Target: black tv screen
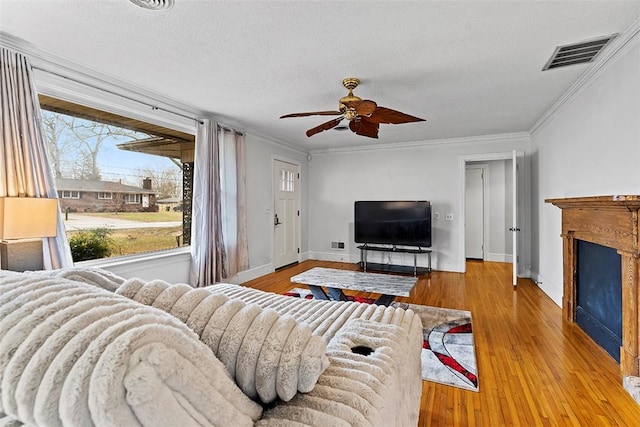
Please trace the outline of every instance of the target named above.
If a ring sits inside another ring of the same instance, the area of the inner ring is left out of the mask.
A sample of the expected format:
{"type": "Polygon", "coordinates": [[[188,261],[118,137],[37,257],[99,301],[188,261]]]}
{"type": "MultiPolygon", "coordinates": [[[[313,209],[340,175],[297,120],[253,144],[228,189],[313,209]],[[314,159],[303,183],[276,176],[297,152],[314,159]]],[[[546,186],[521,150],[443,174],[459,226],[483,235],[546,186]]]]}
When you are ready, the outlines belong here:
{"type": "Polygon", "coordinates": [[[354,209],[355,239],[356,243],[397,245],[431,247],[431,206],[429,201],[356,201],[354,209]]]}

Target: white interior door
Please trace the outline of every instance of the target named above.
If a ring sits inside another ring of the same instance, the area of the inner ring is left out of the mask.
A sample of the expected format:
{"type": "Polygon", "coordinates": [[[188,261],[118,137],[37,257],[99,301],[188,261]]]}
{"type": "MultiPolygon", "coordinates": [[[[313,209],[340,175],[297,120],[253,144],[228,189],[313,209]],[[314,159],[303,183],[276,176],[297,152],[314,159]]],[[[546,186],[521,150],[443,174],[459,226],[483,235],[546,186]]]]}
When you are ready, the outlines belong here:
{"type": "Polygon", "coordinates": [[[465,258],[484,260],[484,169],[481,167],[470,166],[466,168],[465,219],[465,258]]]}
{"type": "Polygon", "coordinates": [[[298,205],[299,189],[299,175],[298,166],[278,160],[274,160],[274,216],[273,221],[274,227],[275,261],[275,268],[279,268],[293,263],[298,262],[299,252],[298,238],[299,222],[299,209],[298,205]]]}
{"type": "Polygon", "coordinates": [[[520,230],[518,226],[518,213],[517,206],[518,196],[517,169],[518,171],[517,162],[517,153],[514,149],[512,156],[512,225],[510,229],[512,233],[512,261],[513,267],[512,280],[513,286],[517,286],[518,260],[518,233],[520,230]]]}

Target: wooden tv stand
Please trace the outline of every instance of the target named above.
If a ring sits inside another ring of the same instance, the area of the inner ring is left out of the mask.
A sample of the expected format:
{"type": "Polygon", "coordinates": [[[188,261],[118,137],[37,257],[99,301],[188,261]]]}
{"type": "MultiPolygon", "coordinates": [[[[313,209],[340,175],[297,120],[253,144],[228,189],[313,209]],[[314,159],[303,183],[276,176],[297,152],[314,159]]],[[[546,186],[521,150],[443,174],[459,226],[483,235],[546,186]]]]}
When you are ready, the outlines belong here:
{"type": "Polygon", "coordinates": [[[427,249],[419,247],[411,248],[401,248],[394,246],[390,247],[386,246],[378,246],[365,244],[357,247],[360,251],[361,256],[360,265],[366,273],[368,269],[376,271],[383,271],[413,274],[413,276],[417,276],[419,274],[425,274],[431,272],[431,249],[427,249]],[[413,254],[414,262],[413,267],[400,265],[373,263],[367,263],[367,255],[368,251],[406,253],[413,254]],[[428,266],[426,269],[422,267],[417,267],[417,255],[425,253],[428,257],[428,266]]]}

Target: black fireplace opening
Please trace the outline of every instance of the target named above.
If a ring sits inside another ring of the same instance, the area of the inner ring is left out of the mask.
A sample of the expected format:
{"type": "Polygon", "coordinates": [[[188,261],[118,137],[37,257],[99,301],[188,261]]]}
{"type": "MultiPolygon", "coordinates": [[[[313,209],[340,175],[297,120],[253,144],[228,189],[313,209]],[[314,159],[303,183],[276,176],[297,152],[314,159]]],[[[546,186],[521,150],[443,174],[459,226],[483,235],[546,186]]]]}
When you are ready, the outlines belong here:
{"type": "Polygon", "coordinates": [[[577,262],[576,287],[577,306],[576,313],[576,322],[591,338],[611,355],[620,364],[620,348],[622,344],[622,297],[621,258],[616,249],[603,246],[578,239],[576,258],[577,262]]]}

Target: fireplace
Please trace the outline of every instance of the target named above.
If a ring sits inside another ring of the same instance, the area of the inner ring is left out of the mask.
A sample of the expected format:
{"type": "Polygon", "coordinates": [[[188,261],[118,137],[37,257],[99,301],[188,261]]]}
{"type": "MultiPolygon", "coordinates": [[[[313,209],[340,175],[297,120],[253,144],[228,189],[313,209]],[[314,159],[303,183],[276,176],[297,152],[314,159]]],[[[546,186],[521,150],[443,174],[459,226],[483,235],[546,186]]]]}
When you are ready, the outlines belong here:
{"type": "Polygon", "coordinates": [[[639,282],[640,277],[639,226],[640,195],[631,196],[606,196],[551,199],[544,200],[562,208],[563,270],[563,317],[570,322],[575,322],[579,312],[578,305],[578,244],[582,241],[614,249],[620,256],[620,275],[622,342],[619,351],[620,372],[624,379],[624,386],[640,404],[640,357],[640,332],[639,301],[640,297],[639,282]]]}

